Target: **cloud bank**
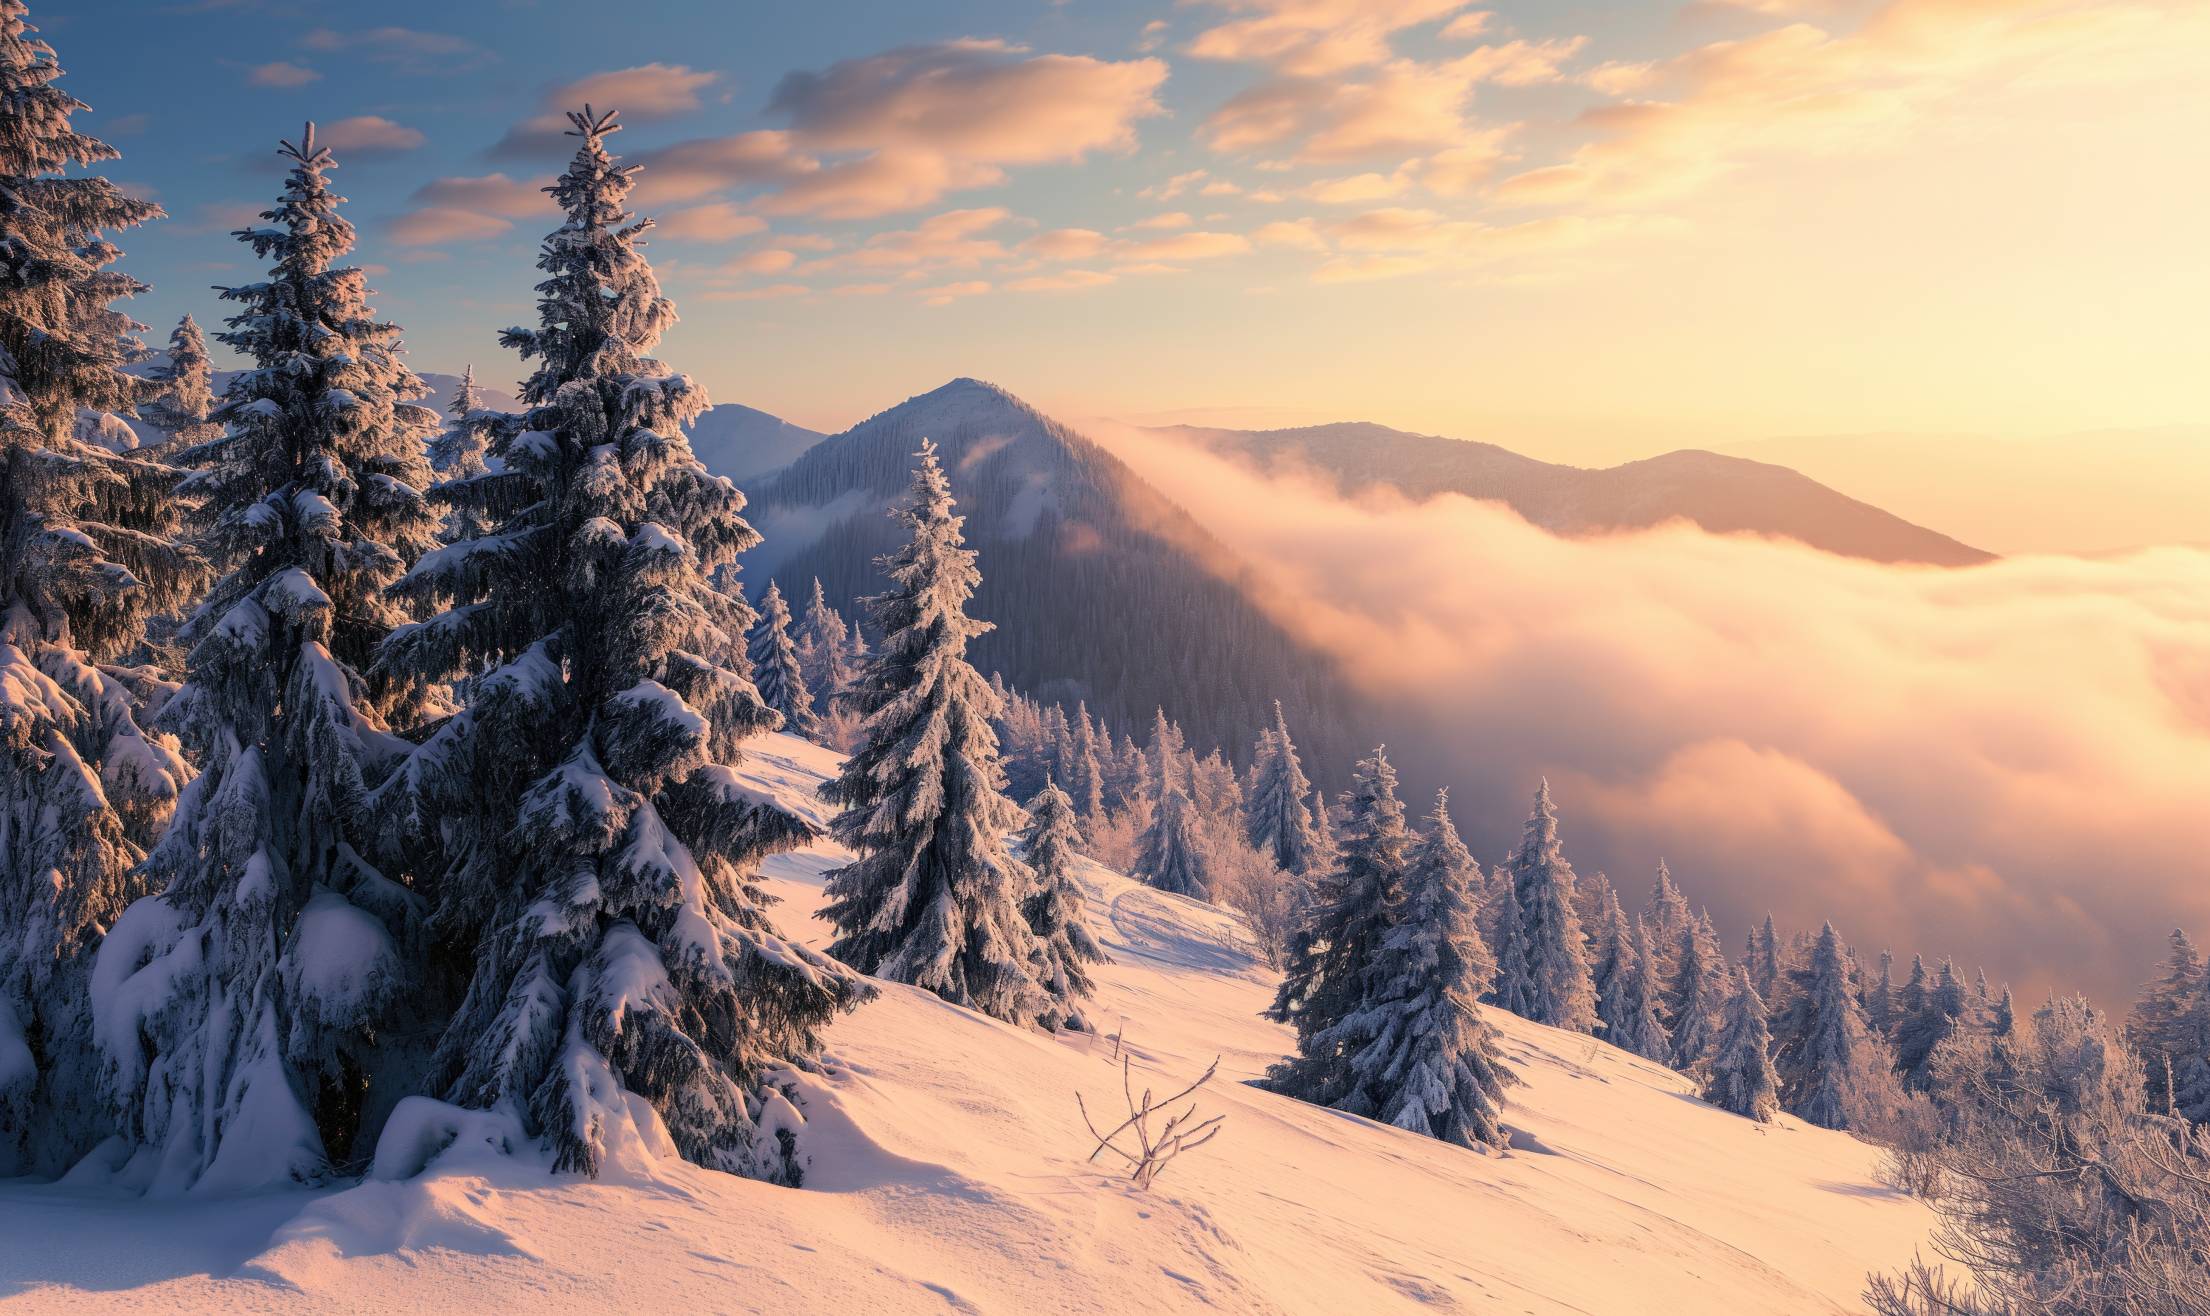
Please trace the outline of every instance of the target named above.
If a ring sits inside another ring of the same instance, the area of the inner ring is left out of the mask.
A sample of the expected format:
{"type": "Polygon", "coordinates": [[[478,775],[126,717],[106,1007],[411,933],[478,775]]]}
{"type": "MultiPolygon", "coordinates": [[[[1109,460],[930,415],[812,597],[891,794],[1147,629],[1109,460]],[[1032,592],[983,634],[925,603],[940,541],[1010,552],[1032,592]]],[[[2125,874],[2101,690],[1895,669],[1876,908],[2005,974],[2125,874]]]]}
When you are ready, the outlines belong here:
{"type": "Polygon", "coordinates": [[[1965,571],[1883,568],[1777,542],[1709,536],[1686,526],[1589,541],[1553,538],[1498,506],[1459,498],[1346,500],[1312,479],[1271,480],[1140,432],[1098,426],[1094,431],[1279,584],[1267,604],[1290,629],[1339,657],[1354,680],[1391,710],[1376,730],[1413,783],[1449,785],[1470,844],[1491,861],[1512,841],[1536,777],[1547,773],[1562,802],[1570,855],[1582,872],[1604,870],[1638,903],[1661,855],[1736,945],[1768,909],[1785,929],[1831,919],[1864,952],[1950,954],[2032,994],[2056,985],[2125,1000],[2173,924],[2210,924],[2210,552],[2167,548],[2112,561],[2025,557],[1965,571]]]}

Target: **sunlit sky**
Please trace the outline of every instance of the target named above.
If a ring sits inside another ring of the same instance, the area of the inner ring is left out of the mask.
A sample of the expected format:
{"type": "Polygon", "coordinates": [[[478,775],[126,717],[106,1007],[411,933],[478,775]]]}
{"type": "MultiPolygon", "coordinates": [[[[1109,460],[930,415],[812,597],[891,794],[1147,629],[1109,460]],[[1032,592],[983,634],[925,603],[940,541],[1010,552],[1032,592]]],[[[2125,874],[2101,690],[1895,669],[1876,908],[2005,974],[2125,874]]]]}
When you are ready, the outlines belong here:
{"type": "Polygon", "coordinates": [[[159,199],[173,218],[124,237],[129,269],[157,286],[136,309],[163,334],[179,313],[222,314],[208,284],[249,277],[250,257],[226,234],[274,195],[274,143],[312,116],[335,146],[383,313],[405,325],[417,368],[516,375],[494,332],[531,315],[532,255],[551,213],[538,188],[566,155],[544,116],[584,98],[625,112],[617,147],[648,168],[638,198],[661,225],[650,250],[684,317],[661,354],[715,394],[832,431],[958,374],[982,375],[1065,414],[1269,425],[1360,417],[1589,463],[1774,435],[1886,431],[2014,435],[2210,422],[2210,168],[2210,7],[2199,0],[1557,0],[1479,6],[1444,0],[1183,0],[1179,3],[674,3],[49,0],[32,8],[99,132],[124,151],[111,175],[159,199]]]}

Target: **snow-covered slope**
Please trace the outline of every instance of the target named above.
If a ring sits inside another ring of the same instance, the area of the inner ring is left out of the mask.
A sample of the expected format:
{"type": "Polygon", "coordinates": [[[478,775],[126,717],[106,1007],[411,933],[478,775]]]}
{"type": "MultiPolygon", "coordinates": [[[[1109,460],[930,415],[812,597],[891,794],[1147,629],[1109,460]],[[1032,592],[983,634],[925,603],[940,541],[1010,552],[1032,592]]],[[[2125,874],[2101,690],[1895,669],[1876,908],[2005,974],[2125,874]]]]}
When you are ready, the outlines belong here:
{"type": "MultiPolygon", "coordinates": [[[[1220,1138],[1176,1162],[1147,1194],[1091,1164],[1074,1093],[1098,1112],[1119,1108],[1119,1078],[1110,1039],[1024,1033],[896,985],[833,1029],[829,1072],[806,1083],[810,1186],[793,1192],[667,1163],[631,1167],[593,1184],[456,1148],[419,1180],[230,1201],[142,1202],[86,1187],[0,1184],[0,1305],[12,1310],[487,1311],[606,1310],[829,1312],[1268,1312],[1807,1313],[1856,1310],[1865,1272],[1905,1262],[1931,1225],[1925,1209],[1874,1183],[1872,1148],[1789,1120],[1764,1128],[1694,1101],[1680,1077],[1592,1041],[1500,1016],[1509,1060],[1525,1080],[1507,1113],[1516,1150],[1487,1157],[1247,1087],[1287,1044],[1287,1031],[1257,1018],[1273,982],[1233,917],[1090,868],[1092,919],[1116,962],[1099,970],[1099,1018],[1124,1026],[1139,1086],[1178,1087],[1220,1054],[1221,1078],[1199,1094],[1200,1108],[1227,1116],[1220,1138]]],[[[819,817],[811,789],[835,763],[828,751],[776,736],[746,766],[753,778],[819,817]]],[[[810,919],[832,848],[780,857],[769,871],[785,929],[822,941],[827,930],[810,919]]]]}

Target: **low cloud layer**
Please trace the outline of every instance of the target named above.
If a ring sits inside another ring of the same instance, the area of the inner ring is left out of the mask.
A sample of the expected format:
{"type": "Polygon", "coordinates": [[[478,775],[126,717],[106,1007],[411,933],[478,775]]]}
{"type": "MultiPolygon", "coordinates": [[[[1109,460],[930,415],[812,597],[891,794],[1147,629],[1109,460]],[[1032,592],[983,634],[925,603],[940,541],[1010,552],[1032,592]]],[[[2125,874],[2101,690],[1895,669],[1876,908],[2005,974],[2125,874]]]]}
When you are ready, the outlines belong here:
{"type": "Polygon", "coordinates": [[[1478,853],[1494,860],[1513,839],[1536,777],[1547,773],[1562,803],[1570,856],[1583,872],[1605,870],[1638,903],[1661,854],[1735,944],[1767,909],[1788,929],[1830,918],[1864,952],[1950,954],[2032,994],[2057,985],[2124,1000],[2173,924],[2210,925],[2210,553],[2172,548],[2109,561],[2026,557],[1966,571],[1889,568],[1833,557],[1786,543],[1709,536],[1686,526],[1606,539],[1558,540],[1497,506],[1464,499],[1347,501],[1314,480],[1269,480],[1144,434],[1098,426],[1096,433],[1279,583],[1269,607],[1296,632],[1339,656],[1354,679],[1393,710],[1375,730],[1413,782],[1453,786],[1453,805],[1478,853]]]}

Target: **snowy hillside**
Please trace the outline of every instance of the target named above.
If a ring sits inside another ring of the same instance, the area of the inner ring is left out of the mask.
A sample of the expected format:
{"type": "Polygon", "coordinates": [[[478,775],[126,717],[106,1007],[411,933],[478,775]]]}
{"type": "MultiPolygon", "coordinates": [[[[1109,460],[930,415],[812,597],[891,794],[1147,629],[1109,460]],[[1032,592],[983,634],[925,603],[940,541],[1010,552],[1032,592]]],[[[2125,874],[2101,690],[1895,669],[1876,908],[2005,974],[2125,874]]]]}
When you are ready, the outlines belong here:
{"type": "MultiPolygon", "coordinates": [[[[1091,1165],[1073,1094],[1117,1110],[1119,1082],[1109,1039],[1024,1033],[897,984],[832,1030],[830,1071],[805,1082],[809,1189],[795,1192],[662,1161],[615,1167],[593,1184],[455,1148],[421,1179],[222,1203],[127,1199],[85,1186],[0,1184],[0,1304],[12,1311],[211,1310],[578,1310],[966,1312],[1157,1311],[1209,1307],[1232,1312],[1412,1311],[1808,1313],[1855,1310],[1866,1271],[1906,1262],[1931,1225],[1925,1209],[1874,1182],[1871,1147],[1787,1118],[1763,1127],[1696,1102],[1679,1076],[1595,1042],[1497,1014],[1508,1058],[1525,1080],[1507,1113],[1515,1151],[1491,1158],[1245,1086],[1288,1046],[1288,1032],[1257,1017],[1273,987],[1240,925],[1222,911],[1161,894],[1094,867],[1087,872],[1094,926],[1117,962],[1099,970],[1098,1017],[1124,1025],[1140,1083],[1178,1087],[1219,1053],[1222,1077],[1200,1094],[1201,1108],[1227,1116],[1221,1138],[1176,1162],[1148,1195],[1091,1165]]],[[[823,817],[812,790],[835,764],[831,753],[779,735],[759,741],[744,771],[799,811],[823,817]]],[[[783,928],[821,945],[818,875],[840,857],[825,846],[770,861],[783,928]]]]}

